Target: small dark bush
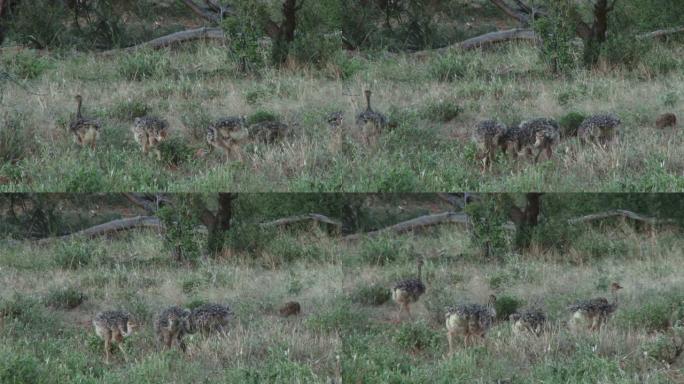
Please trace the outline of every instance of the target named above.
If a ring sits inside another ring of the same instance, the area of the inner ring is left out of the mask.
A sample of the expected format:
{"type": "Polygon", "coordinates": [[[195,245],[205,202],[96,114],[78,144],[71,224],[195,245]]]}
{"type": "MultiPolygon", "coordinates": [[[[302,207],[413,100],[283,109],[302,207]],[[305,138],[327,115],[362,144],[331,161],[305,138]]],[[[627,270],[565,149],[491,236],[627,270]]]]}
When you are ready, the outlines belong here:
{"type": "Polygon", "coordinates": [[[511,314],[515,313],[522,305],[523,301],[512,296],[501,296],[497,298],[495,304],[495,308],[498,320],[507,320],[511,314]]]}
{"type": "Polygon", "coordinates": [[[67,15],[66,9],[59,2],[48,0],[35,0],[33,1],[23,1],[19,3],[11,21],[10,26],[16,40],[21,43],[39,49],[50,47],[58,46],[62,43],[65,36],[65,30],[64,25],[66,21],[67,15]]]}
{"type": "Polygon", "coordinates": [[[584,114],[577,112],[572,111],[564,115],[559,119],[559,123],[561,127],[561,136],[566,138],[571,137],[577,136],[577,131],[579,127],[586,117],[584,114]]]}
{"type": "Polygon", "coordinates": [[[454,100],[446,99],[448,100],[439,100],[431,101],[424,106],[421,112],[422,117],[433,122],[448,122],[458,117],[463,112],[463,108],[454,100]]]}
{"type": "Polygon", "coordinates": [[[11,72],[16,78],[26,80],[34,79],[40,77],[51,65],[48,60],[33,53],[27,52],[22,52],[11,58],[4,60],[11,72]]]}
{"type": "Polygon", "coordinates": [[[96,253],[96,251],[93,246],[90,245],[86,242],[63,242],[58,245],[54,251],[55,263],[60,267],[66,269],[78,269],[87,266],[92,263],[96,253]]]}
{"type": "Polygon", "coordinates": [[[87,297],[84,293],[77,289],[72,287],[60,288],[50,291],[47,295],[44,296],[43,301],[46,306],[56,309],[73,309],[77,307],[87,300],[87,297]]]}
{"type": "Polygon", "coordinates": [[[441,335],[423,323],[405,323],[399,327],[393,337],[395,343],[405,349],[414,350],[424,350],[439,345],[441,335]]]}
{"type": "Polygon", "coordinates": [[[278,115],[272,112],[263,110],[259,110],[247,117],[247,125],[251,125],[267,121],[276,121],[280,118],[278,115]]]}
{"type": "Polygon", "coordinates": [[[4,115],[0,131],[0,163],[15,163],[23,158],[27,153],[29,146],[31,131],[26,123],[27,116],[20,113],[4,115]]]}
{"type": "Polygon", "coordinates": [[[139,51],[121,57],[119,65],[119,73],[125,78],[132,81],[139,81],[152,78],[163,78],[171,73],[171,65],[169,57],[164,52],[150,51],[139,51]]]}
{"type": "Polygon", "coordinates": [[[193,158],[195,151],[186,142],[186,141],[179,137],[173,137],[160,143],[158,147],[161,155],[161,159],[164,163],[174,165],[180,165],[189,161],[193,158]]]}
{"type": "Polygon", "coordinates": [[[8,384],[37,383],[41,383],[45,374],[42,370],[40,361],[36,357],[15,352],[10,350],[5,352],[0,353],[0,382],[8,384]]]}
{"type": "Polygon", "coordinates": [[[372,285],[359,287],[351,294],[351,298],[352,302],[361,304],[366,305],[373,305],[378,306],[383,304],[389,300],[391,295],[390,291],[387,287],[377,284],[372,285]]]}
{"type": "Polygon", "coordinates": [[[127,100],[122,100],[114,104],[109,112],[109,116],[124,121],[131,121],[138,117],[142,117],[148,114],[151,110],[150,106],[143,101],[138,99],[131,99],[127,100]]]}
{"type": "Polygon", "coordinates": [[[181,285],[182,292],[186,294],[190,294],[195,292],[201,288],[203,284],[203,282],[200,278],[191,277],[184,280],[181,285]]]}

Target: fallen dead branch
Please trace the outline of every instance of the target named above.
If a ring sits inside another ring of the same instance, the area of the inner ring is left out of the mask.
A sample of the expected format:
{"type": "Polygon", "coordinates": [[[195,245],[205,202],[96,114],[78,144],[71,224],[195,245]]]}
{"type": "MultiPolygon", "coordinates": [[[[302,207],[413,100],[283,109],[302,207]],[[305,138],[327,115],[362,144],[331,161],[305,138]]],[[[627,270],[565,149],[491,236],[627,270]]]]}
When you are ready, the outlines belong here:
{"type": "Polygon", "coordinates": [[[568,220],[568,224],[574,224],[599,220],[615,217],[621,217],[654,225],[661,224],[672,224],[676,223],[675,220],[669,219],[660,219],[646,216],[627,210],[611,210],[603,212],[586,215],[568,220]]]}
{"type": "Polygon", "coordinates": [[[131,47],[120,49],[116,49],[102,52],[101,55],[110,55],[125,52],[130,52],[145,48],[154,49],[166,48],[188,42],[200,40],[211,40],[226,41],[228,40],[221,28],[207,27],[201,27],[201,28],[186,30],[177,32],[154,39],[131,47]]]}
{"type": "Polygon", "coordinates": [[[134,229],[143,228],[147,228],[159,230],[163,230],[163,225],[157,217],[149,216],[137,216],[137,217],[118,219],[75,232],[67,235],[40,239],[38,243],[46,243],[54,241],[60,241],[69,240],[75,238],[88,238],[88,239],[134,229]]]}
{"type": "Polygon", "coordinates": [[[333,219],[321,214],[312,213],[308,214],[283,218],[272,221],[259,224],[260,228],[279,227],[284,227],[308,221],[322,223],[326,224],[331,225],[339,230],[342,226],[342,223],[337,220],[333,219]]]}
{"type": "Polygon", "coordinates": [[[393,225],[382,229],[365,233],[348,235],[343,238],[346,240],[357,240],[361,237],[372,237],[387,233],[402,234],[408,232],[422,230],[429,227],[444,224],[454,224],[467,225],[469,222],[469,216],[463,213],[451,212],[445,212],[441,213],[422,216],[402,222],[393,225]]]}

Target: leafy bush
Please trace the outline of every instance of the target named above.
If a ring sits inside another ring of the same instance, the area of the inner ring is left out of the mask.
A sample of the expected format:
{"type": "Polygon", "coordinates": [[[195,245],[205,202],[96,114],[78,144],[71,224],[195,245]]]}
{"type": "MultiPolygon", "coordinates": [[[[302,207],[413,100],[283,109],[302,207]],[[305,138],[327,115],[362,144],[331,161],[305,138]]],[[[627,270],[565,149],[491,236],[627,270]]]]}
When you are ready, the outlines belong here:
{"type": "Polygon", "coordinates": [[[522,305],[523,301],[515,297],[511,296],[501,296],[497,298],[494,306],[496,311],[496,316],[498,320],[507,320],[511,314],[515,313],[522,305]]]}
{"type": "Polygon", "coordinates": [[[204,282],[200,279],[196,277],[190,277],[186,279],[181,283],[181,289],[183,293],[187,294],[191,294],[195,292],[201,288],[203,286],[204,282]]]}
{"type": "Polygon", "coordinates": [[[15,163],[22,159],[26,154],[29,146],[31,131],[26,123],[27,117],[21,113],[16,113],[12,114],[8,114],[3,117],[2,125],[0,127],[0,163],[15,163]]]}
{"type": "Polygon", "coordinates": [[[118,101],[114,104],[109,112],[109,116],[124,121],[131,121],[138,117],[142,117],[148,114],[151,110],[150,106],[140,99],[130,99],[118,101]]]}
{"type": "Polygon", "coordinates": [[[259,110],[250,115],[247,119],[247,125],[251,125],[267,121],[276,121],[280,118],[278,115],[270,111],[263,110],[259,110]]]}
{"type": "Polygon", "coordinates": [[[416,350],[421,350],[434,347],[434,346],[439,345],[442,336],[423,323],[403,323],[396,331],[393,337],[394,342],[405,349],[416,350]]]}
{"type": "Polygon", "coordinates": [[[12,350],[4,349],[0,351],[0,382],[8,384],[42,383],[45,374],[42,369],[40,361],[36,357],[22,353],[17,353],[12,350]]]}
{"type": "Polygon", "coordinates": [[[399,261],[408,259],[408,251],[400,246],[402,245],[394,239],[384,236],[377,236],[379,237],[365,239],[361,245],[359,251],[360,259],[364,262],[374,265],[385,265],[399,261]]]}
{"type": "Polygon", "coordinates": [[[676,319],[675,317],[684,314],[684,296],[679,292],[652,292],[648,294],[648,298],[645,303],[637,307],[621,308],[617,313],[615,319],[617,323],[626,327],[633,326],[643,327],[651,331],[664,330],[673,325],[682,318],[676,319]]]}
{"type": "Polygon", "coordinates": [[[361,330],[366,328],[368,321],[367,317],[356,311],[350,306],[348,302],[341,302],[332,305],[332,309],[323,310],[316,313],[306,319],[306,325],[311,329],[318,332],[330,332],[346,330],[361,330]]]}
{"type": "Polygon", "coordinates": [[[561,127],[561,137],[572,137],[577,136],[577,131],[579,127],[586,117],[584,114],[577,112],[573,111],[564,115],[559,119],[559,123],[561,127]]]}
{"type": "Polygon", "coordinates": [[[436,122],[448,122],[458,117],[463,112],[463,108],[457,104],[456,100],[449,99],[445,100],[430,101],[426,104],[421,112],[421,114],[425,119],[436,122]]]}
{"type": "Polygon", "coordinates": [[[368,286],[361,286],[356,289],[351,295],[351,299],[353,303],[357,303],[365,305],[371,305],[378,306],[383,304],[389,300],[391,295],[390,290],[386,287],[382,285],[378,284],[373,284],[368,286]]]}
{"type": "Polygon", "coordinates": [[[222,27],[226,34],[231,39],[230,50],[230,54],[237,64],[238,71],[242,73],[254,73],[266,65],[265,53],[260,44],[260,39],[263,37],[257,21],[256,11],[253,7],[257,5],[248,6],[242,2],[237,8],[241,15],[224,19],[222,27]]]}
{"type": "Polygon", "coordinates": [[[140,81],[148,79],[163,78],[171,73],[171,63],[169,57],[162,51],[140,50],[133,53],[128,54],[121,57],[118,70],[121,75],[125,78],[132,81],[140,81]]]}
{"type": "Polygon", "coordinates": [[[64,190],[69,193],[80,192],[96,192],[105,190],[106,181],[100,169],[94,167],[94,164],[85,163],[73,170],[67,176],[64,181],[65,185],[64,190]]]}
{"type": "Polygon", "coordinates": [[[87,300],[87,296],[79,290],[73,287],[69,287],[67,288],[59,288],[52,290],[46,295],[44,296],[43,301],[46,306],[56,309],[74,309],[87,300]]]}
{"type": "Polygon", "coordinates": [[[35,0],[33,1],[23,1],[19,3],[14,14],[10,21],[10,28],[13,32],[15,39],[19,42],[38,49],[44,49],[49,47],[58,46],[63,42],[65,31],[64,25],[66,21],[67,15],[66,9],[58,2],[47,0],[35,0]]]}
{"type": "Polygon", "coordinates": [[[194,230],[199,221],[198,213],[196,208],[197,202],[194,200],[202,197],[196,196],[186,196],[173,206],[167,205],[158,210],[158,216],[164,224],[166,228],[165,235],[165,247],[173,256],[177,261],[188,261],[193,262],[197,260],[201,253],[200,248],[194,230]]]}
{"type": "Polygon", "coordinates": [[[189,146],[186,141],[179,137],[173,137],[163,141],[158,145],[158,149],[161,155],[161,159],[165,164],[180,165],[189,161],[193,158],[195,152],[192,147],[189,146]]]}
{"type": "Polygon", "coordinates": [[[428,70],[432,78],[439,81],[446,82],[452,82],[467,78],[476,78],[480,77],[486,73],[482,56],[481,55],[465,54],[461,53],[457,54],[442,55],[434,59],[429,65],[428,70]]]}
{"type": "Polygon", "coordinates": [[[309,63],[319,67],[323,66],[334,59],[337,52],[342,44],[342,37],[341,33],[325,33],[317,32],[313,33],[309,32],[306,32],[296,35],[291,50],[294,57],[299,63],[309,63]]]}
{"type": "Polygon", "coordinates": [[[96,249],[88,242],[70,241],[61,242],[54,250],[54,259],[57,266],[66,269],[78,269],[87,266],[93,262],[96,254],[96,249]]]}
{"type": "Polygon", "coordinates": [[[536,19],[533,26],[537,34],[544,37],[540,46],[540,57],[551,69],[553,73],[566,73],[576,67],[577,54],[573,42],[576,33],[574,21],[575,12],[574,5],[562,2],[556,2],[551,8],[548,17],[540,18],[536,19]]]}
{"type": "Polygon", "coordinates": [[[8,59],[4,59],[5,63],[13,75],[20,79],[26,79],[24,80],[34,79],[39,77],[52,66],[49,60],[31,52],[22,52],[8,59]]]}

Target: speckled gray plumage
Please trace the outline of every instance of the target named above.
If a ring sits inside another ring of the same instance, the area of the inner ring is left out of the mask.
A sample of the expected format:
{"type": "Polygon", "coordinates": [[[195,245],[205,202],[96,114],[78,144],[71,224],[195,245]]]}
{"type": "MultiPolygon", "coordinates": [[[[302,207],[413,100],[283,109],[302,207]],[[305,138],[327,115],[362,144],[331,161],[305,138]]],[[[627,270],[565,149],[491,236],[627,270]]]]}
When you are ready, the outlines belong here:
{"type": "MultiPolygon", "coordinates": [[[[445,318],[456,314],[459,318],[466,320],[469,325],[469,327],[485,331],[490,328],[494,321],[496,313],[491,306],[470,303],[468,304],[462,304],[455,306],[451,306],[446,308],[445,318]]],[[[475,330],[471,330],[472,333],[475,330]]]]}
{"type": "Polygon", "coordinates": [[[232,310],[227,306],[212,303],[208,303],[195,308],[191,311],[191,320],[194,328],[203,332],[219,331],[224,330],[233,316],[232,310]]]}
{"type": "Polygon", "coordinates": [[[518,134],[519,142],[521,147],[538,147],[544,144],[548,144],[552,145],[557,143],[560,138],[560,125],[555,120],[547,118],[537,118],[525,121],[520,124],[518,134]]]}
{"type": "Polygon", "coordinates": [[[157,333],[162,329],[171,330],[178,330],[189,333],[192,332],[191,317],[191,311],[187,309],[176,306],[173,306],[165,309],[156,316],[154,323],[154,328],[157,333]]]}
{"type": "Polygon", "coordinates": [[[168,130],[169,125],[167,121],[157,117],[149,116],[145,116],[136,118],[134,122],[134,129],[156,134],[160,132],[168,130]]]}
{"type": "Polygon", "coordinates": [[[327,115],[326,120],[330,128],[334,130],[338,128],[343,124],[344,120],[344,113],[341,111],[335,111],[327,115]]]}
{"type": "Polygon", "coordinates": [[[368,124],[372,125],[379,130],[388,126],[388,120],[386,116],[381,113],[374,111],[371,106],[371,91],[365,91],[366,101],[366,109],[357,115],[356,122],[357,126],[363,127],[368,124]]]}
{"type": "Polygon", "coordinates": [[[540,334],[546,321],[546,316],[542,310],[533,308],[511,314],[509,319],[513,322],[514,329],[529,331],[537,335],[540,334]]]}
{"type": "Polygon", "coordinates": [[[486,150],[494,150],[499,144],[500,139],[507,130],[506,126],[494,120],[485,120],[477,123],[474,128],[473,134],[473,138],[480,148],[486,150]]]}
{"type": "Polygon", "coordinates": [[[587,118],[582,122],[578,128],[578,135],[582,141],[598,141],[603,144],[604,143],[611,140],[616,134],[617,130],[621,124],[621,120],[614,114],[597,114],[587,118]]]}
{"type": "Polygon", "coordinates": [[[398,282],[394,285],[393,290],[401,290],[407,293],[412,301],[417,301],[420,296],[425,293],[426,289],[425,285],[421,280],[414,278],[410,278],[398,282]]]}
{"type": "Polygon", "coordinates": [[[264,121],[251,125],[249,128],[249,134],[253,139],[270,144],[275,142],[275,141],[284,139],[288,134],[290,130],[289,125],[278,121],[264,121]]]}

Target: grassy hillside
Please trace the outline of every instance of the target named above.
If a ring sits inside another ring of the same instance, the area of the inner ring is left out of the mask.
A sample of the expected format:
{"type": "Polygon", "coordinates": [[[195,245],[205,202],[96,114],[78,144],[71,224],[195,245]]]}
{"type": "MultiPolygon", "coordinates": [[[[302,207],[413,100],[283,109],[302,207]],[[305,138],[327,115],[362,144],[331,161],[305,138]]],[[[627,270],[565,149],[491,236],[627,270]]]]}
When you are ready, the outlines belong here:
{"type": "Polygon", "coordinates": [[[667,322],[683,315],[682,241],[679,235],[664,229],[648,235],[620,225],[599,230],[586,227],[563,252],[535,249],[526,254],[483,260],[460,229],[445,228],[419,236],[385,237],[346,243],[319,233],[297,235],[282,233],[252,253],[236,251],[220,260],[201,262],[195,266],[171,264],[158,236],[148,233],[130,234],[117,239],[39,246],[29,243],[12,243],[0,256],[0,307],[5,315],[0,329],[0,382],[150,382],[198,382],[206,379],[235,383],[274,382],[324,383],[340,379],[345,383],[505,382],[592,383],[677,383],[684,377],[682,356],[666,364],[681,337],[673,342],[667,322]],[[541,337],[514,337],[506,320],[497,321],[483,345],[468,348],[458,347],[454,356],[448,358],[443,316],[444,306],[468,301],[483,302],[493,292],[503,304],[500,313],[515,307],[512,303],[543,304],[550,320],[550,330],[541,337]],[[237,317],[226,336],[188,336],[189,354],[159,351],[153,340],[151,320],[155,312],[169,304],[195,305],[202,301],[224,302],[234,307],[237,317]],[[603,332],[571,334],[564,325],[569,316],[564,307],[577,299],[606,295],[611,281],[619,281],[623,287],[619,309],[603,332]],[[112,364],[105,366],[101,342],[95,336],[89,321],[97,311],[109,308],[126,308],[143,321],[142,329],[126,340],[129,363],[116,350],[112,364]],[[396,323],[396,306],[387,298],[393,282],[414,273],[414,260],[418,255],[427,259],[423,277],[428,291],[414,308],[413,319],[396,323]],[[278,306],[289,299],[302,303],[303,315],[285,320],[275,315],[278,306]],[[59,305],[82,293],[88,298],[75,309],[58,309],[59,305]]]}
{"type": "Polygon", "coordinates": [[[671,111],[683,116],[683,48],[675,44],[656,47],[634,68],[608,67],[592,71],[578,70],[565,79],[552,76],[531,46],[507,45],[494,50],[419,57],[381,53],[350,57],[343,53],[322,69],[299,67],[264,71],[258,78],[235,75],[235,66],[223,47],[201,44],[174,51],[144,52],[118,56],[79,55],[71,56],[38,56],[34,53],[3,54],[3,62],[16,78],[23,79],[30,92],[11,82],[4,82],[0,115],[4,122],[2,155],[7,163],[0,167],[1,191],[217,191],[426,191],[443,190],[514,191],[681,191],[684,186],[681,131],[656,131],[653,123],[659,114],[671,111]],[[559,119],[571,111],[589,114],[604,111],[617,113],[623,122],[619,143],[606,151],[589,147],[579,148],[574,138],[561,143],[552,160],[534,164],[530,159],[514,161],[501,157],[490,172],[482,174],[470,138],[473,124],[479,119],[496,118],[509,124],[541,115],[559,119]],[[294,126],[291,136],[279,144],[247,144],[243,163],[226,161],[215,152],[201,158],[196,151],[206,147],[204,131],[211,120],[230,115],[248,115],[270,111],[294,126]],[[134,117],[145,114],[161,115],[171,123],[171,138],[162,162],[141,153],[129,131],[134,117]],[[104,129],[96,152],[77,148],[66,128],[75,110],[74,94],[85,96],[84,114],[102,120],[104,129]],[[364,108],[363,90],[369,86],[374,92],[374,107],[398,123],[398,127],[368,144],[354,124],[355,115],[364,108]],[[326,113],[343,109],[346,120],[341,138],[332,133],[325,122],[326,113]]]}

